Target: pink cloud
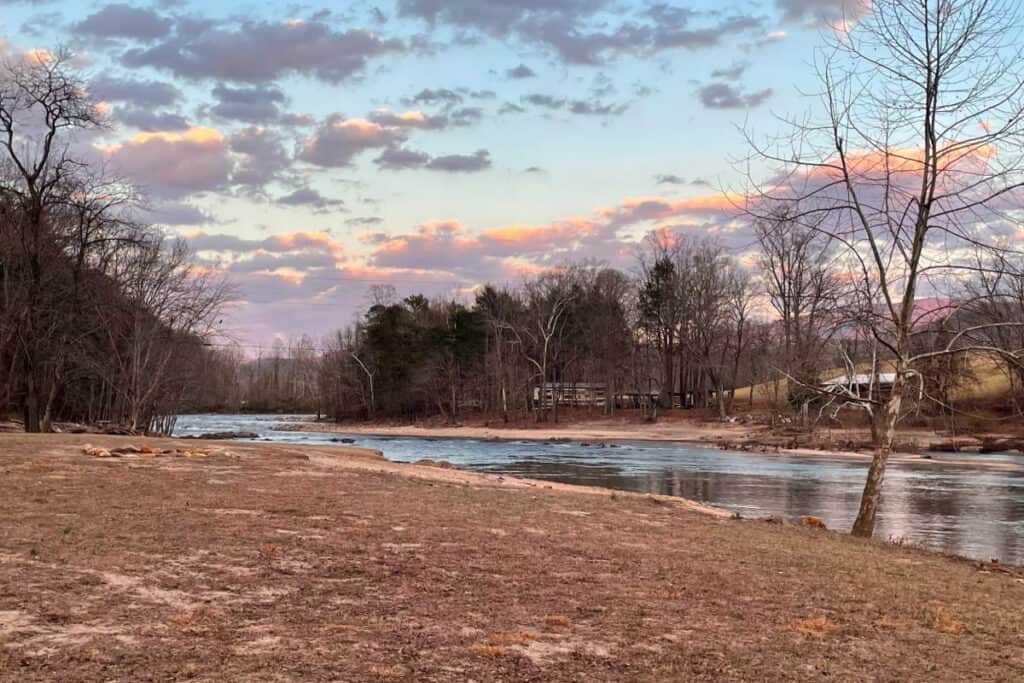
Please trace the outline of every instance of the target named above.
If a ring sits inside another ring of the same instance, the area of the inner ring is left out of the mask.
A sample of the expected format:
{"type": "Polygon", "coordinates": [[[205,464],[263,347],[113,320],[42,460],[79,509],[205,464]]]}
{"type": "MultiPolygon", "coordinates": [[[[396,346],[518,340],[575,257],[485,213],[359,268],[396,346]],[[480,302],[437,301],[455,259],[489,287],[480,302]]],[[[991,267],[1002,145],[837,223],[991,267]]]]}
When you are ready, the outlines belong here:
{"type": "Polygon", "coordinates": [[[234,166],[225,137],[218,130],[202,127],[194,127],[182,132],[153,132],[139,133],[120,144],[101,148],[115,169],[159,195],[175,197],[194,192],[220,189],[227,184],[234,166]]]}
{"type": "Polygon", "coordinates": [[[317,131],[306,139],[300,155],[301,159],[315,165],[326,167],[337,167],[349,165],[354,157],[366,150],[377,148],[387,148],[404,141],[405,135],[401,128],[394,126],[388,126],[364,119],[347,119],[338,114],[329,117],[317,131]]]}

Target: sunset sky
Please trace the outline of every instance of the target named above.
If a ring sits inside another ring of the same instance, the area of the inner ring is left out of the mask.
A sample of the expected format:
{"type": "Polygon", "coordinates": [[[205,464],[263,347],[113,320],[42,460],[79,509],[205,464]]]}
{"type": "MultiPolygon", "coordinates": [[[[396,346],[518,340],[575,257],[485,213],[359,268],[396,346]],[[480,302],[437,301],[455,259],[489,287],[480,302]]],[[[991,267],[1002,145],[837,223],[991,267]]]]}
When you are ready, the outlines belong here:
{"type": "Polygon", "coordinates": [[[816,87],[811,64],[822,27],[841,16],[844,0],[776,0],[730,3],[694,0],[678,3],[617,0],[408,0],[318,4],[286,3],[163,2],[132,4],[0,0],[0,49],[10,54],[65,45],[72,50],[114,126],[88,144],[116,170],[140,185],[151,209],[148,218],[187,238],[205,263],[228,269],[241,293],[224,324],[226,334],[247,344],[269,344],[276,335],[324,334],[351,321],[371,284],[392,283],[400,293],[467,294],[482,281],[509,282],[570,259],[595,258],[629,270],[637,238],[655,226],[716,236],[735,253],[750,247],[723,191],[742,181],[731,161],[746,154],[738,125],[769,133],[779,127],[772,114],[799,113],[813,104],[799,93],[816,87]]]}

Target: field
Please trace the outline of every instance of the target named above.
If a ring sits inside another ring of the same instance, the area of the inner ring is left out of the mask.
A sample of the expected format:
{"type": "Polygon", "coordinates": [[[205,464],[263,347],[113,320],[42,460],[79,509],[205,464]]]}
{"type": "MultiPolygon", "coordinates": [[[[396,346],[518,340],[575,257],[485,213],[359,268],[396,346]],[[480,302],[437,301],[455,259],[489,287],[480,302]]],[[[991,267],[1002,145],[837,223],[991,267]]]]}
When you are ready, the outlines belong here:
{"type": "MultiPolygon", "coordinates": [[[[1010,382],[1005,370],[990,357],[974,357],[969,360],[967,372],[963,382],[952,393],[954,400],[970,403],[984,403],[1004,397],[1010,389],[1010,382]]],[[[735,399],[738,410],[751,405],[751,393],[753,393],[752,408],[764,408],[774,403],[776,395],[776,382],[770,382],[737,388],[735,399]]],[[[784,402],[788,389],[787,381],[783,379],[777,383],[777,394],[784,402]]],[[[833,369],[822,373],[822,378],[827,379],[842,376],[847,371],[840,369],[833,369]]],[[[869,363],[856,367],[857,372],[867,372],[871,369],[869,363]]],[[[883,365],[881,372],[890,371],[883,365]]]]}
{"type": "MultiPolygon", "coordinates": [[[[3,681],[292,680],[317,681],[426,681],[1021,680],[1024,676],[1024,572],[808,528],[734,519],[677,500],[537,483],[429,467],[395,464],[360,449],[235,443],[208,457],[144,456],[93,458],[81,453],[84,437],[0,435],[0,516],[0,677],[3,681]]],[[[125,445],[125,438],[89,437],[96,446],[125,445]]]]}

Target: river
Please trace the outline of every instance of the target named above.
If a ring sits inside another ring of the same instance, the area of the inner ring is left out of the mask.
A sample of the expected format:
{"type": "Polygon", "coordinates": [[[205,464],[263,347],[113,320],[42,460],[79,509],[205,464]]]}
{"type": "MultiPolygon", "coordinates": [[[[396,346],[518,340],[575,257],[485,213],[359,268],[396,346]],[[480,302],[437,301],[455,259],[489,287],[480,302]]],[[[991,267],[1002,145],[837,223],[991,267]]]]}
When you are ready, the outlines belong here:
{"type": "MultiPolygon", "coordinates": [[[[232,415],[185,415],[177,420],[176,437],[218,431],[252,431],[263,440],[291,443],[328,444],[341,438],[354,438],[355,445],[381,450],[390,461],[408,462],[424,458],[449,461],[458,468],[569,483],[679,496],[733,510],[746,517],[778,515],[791,520],[807,514],[819,517],[831,528],[848,530],[855,516],[867,467],[867,459],[762,455],[725,451],[688,444],[661,442],[619,442],[606,444],[530,441],[485,441],[470,439],[373,436],[332,432],[290,432],[277,430],[281,419],[304,419],[300,416],[232,415]]],[[[895,462],[889,465],[876,531],[878,537],[932,547],[952,554],[1024,565],[1024,455],[988,455],[984,458],[1005,460],[1007,469],[953,464],[895,462]]]]}

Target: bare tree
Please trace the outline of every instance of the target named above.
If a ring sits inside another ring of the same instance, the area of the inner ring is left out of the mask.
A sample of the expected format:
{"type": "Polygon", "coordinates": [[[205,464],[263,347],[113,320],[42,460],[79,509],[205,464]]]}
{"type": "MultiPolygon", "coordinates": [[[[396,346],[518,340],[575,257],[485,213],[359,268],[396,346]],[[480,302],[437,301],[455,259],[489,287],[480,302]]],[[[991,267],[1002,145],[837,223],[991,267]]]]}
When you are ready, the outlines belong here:
{"type": "Polygon", "coordinates": [[[109,267],[110,276],[121,285],[121,296],[117,303],[99,300],[94,303],[94,314],[107,341],[107,353],[103,366],[110,368],[109,382],[114,393],[120,396],[119,420],[130,430],[160,433],[173,426],[173,416],[188,387],[175,368],[195,346],[196,339],[207,338],[214,332],[221,307],[231,294],[231,288],[224,279],[212,273],[198,272],[191,263],[191,254],[183,241],[175,240],[168,245],[160,234],[153,234],[149,240],[136,243],[132,248],[120,250],[109,267]]]}
{"type": "Polygon", "coordinates": [[[792,220],[829,235],[841,249],[853,286],[861,290],[865,301],[880,301],[878,308],[865,312],[872,334],[891,358],[894,380],[880,413],[879,441],[867,477],[853,534],[872,535],[887,463],[922,361],[932,356],[966,350],[966,334],[956,334],[947,348],[915,354],[912,340],[919,317],[915,308],[919,297],[943,295],[956,274],[974,270],[973,250],[998,248],[998,234],[1006,226],[1002,210],[1017,201],[1024,176],[1024,87],[1019,4],[1013,0],[866,0],[862,18],[844,22],[818,60],[823,120],[798,119],[778,145],[760,145],[751,139],[755,154],[782,167],[767,185],[755,182],[748,209],[763,219],[783,206],[792,220]]]}
{"type": "MultiPolygon", "coordinates": [[[[541,405],[537,410],[538,419],[545,413],[546,393],[546,383],[555,385],[558,378],[554,370],[558,352],[567,330],[572,304],[578,295],[575,269],[567,266],[538,276],[526,282],[523,288],[525,298],[522,319],[512,328],[526,361],[535,369],[535,377],[539,382],[541,405]]],[[[558,391],[557,386],[552,390],[551,404],[547,410],[557,423],[558,391]]]]}
{"type": "Polygon", "coordinates": [[[1002,369],[1008,379],[1011,404],[1016,415],[1024,415],[1024,258],[999,251],[994,253],[980,255],[977,271],[966,284],[966,302],[963,312],[964,323],[973,330],[968,334],[973,345],[999,350],[989,355],[1002,369]]]}
{"type": "Polygon", "coordinates": [[[768,299],[779,320],[781,335],[781,372],[788,379],[788,400],[806,419],[808,402],[817,395],[803,386],[816,386],[826,342],[841,321],[835,312],[839,297],[839,281],[835,274],[833,240],[827,233],[789,218],[789,207],[782,207],[767,218],[755,221],[755,231],[761,251],[760,264],[768,299]]]}
{"type": "Polygon", "coordinates": [[[11,322],[23,383],[26,432],[40,432],[43,427],[42,393],[47,385],[54,386],[60,373],[60,362],[48,353],[51,347],[43,343],[59,326],[60,318],[47,300],[51,270],[64,265],[58,257],[61,240],[55,239],[56,215],[66,209],[73,181],[79,174],[82,164],[72,153],[72,131],[94,129],[103,126],[103,119],[88,95],[83,81],[69,66],[69,55],[59,52],[7,59],[0,65],[0,199],[4,207],[2,241],[16,249],[23,264],[24,299],[20,303],[20,311],[11,322]]]}

